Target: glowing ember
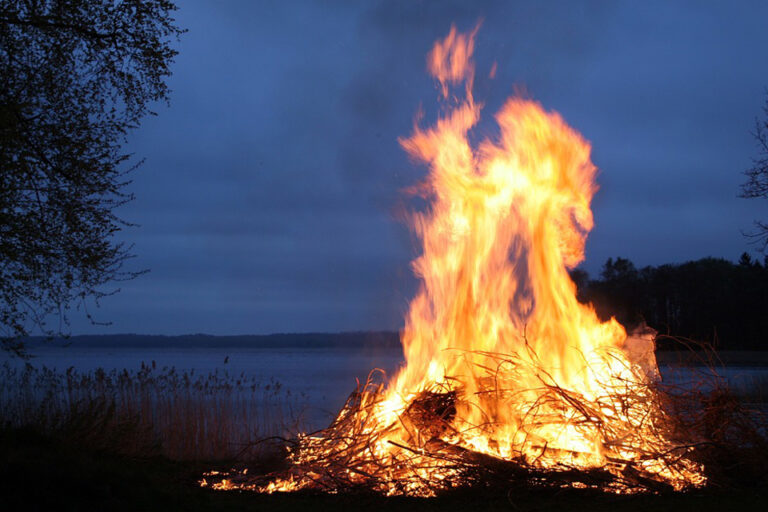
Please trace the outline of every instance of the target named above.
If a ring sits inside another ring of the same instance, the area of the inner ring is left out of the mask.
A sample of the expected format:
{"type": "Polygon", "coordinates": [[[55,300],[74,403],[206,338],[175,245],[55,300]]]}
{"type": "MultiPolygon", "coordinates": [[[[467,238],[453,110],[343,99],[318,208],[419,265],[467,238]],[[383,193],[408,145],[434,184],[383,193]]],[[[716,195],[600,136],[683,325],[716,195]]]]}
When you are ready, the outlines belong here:
{"type": "Polygon", "coordinates": [[[448,107],[436,125],[400,141],[408,154],[428,165],[430,173],[417,190],[430,201],[426,212],[413,215],[413,227],[423,243],[423,254],[412,264],[423,285],[412,302],[402,337],[406,366],[385,385],[370,384],[354,393],[331,426],[315,437],[300,436],[290,454],[291,468],[266,483],[222,481],[218,488],[248,488],[270,493],[308,488],[336,492],[357,485],[386,494],[431,495],[443,489],[501,479],[510,482],[524,480],[531,485],[586,486],[621,492],[703,485],[702,467],[686,458],[689,449],[677,441],[654,387],[657,371],[650,337],[629,336],[617,321],[600,322],[591,306],[579,303],[567,270],[582,261],[586,236],[593,224],[590,202],[597,189],[589,144],[554,112],[546,112],[538,103],[512,97],[495,116],[501,132],[497,140],[484,140],[473,148],[467,134],[478,123],[481,107],[472,99],[474,33],[460,34],[453,28],[447,38],[436,43],[428,57],[428,69],[440,82],[440,92],[448,107]]]}

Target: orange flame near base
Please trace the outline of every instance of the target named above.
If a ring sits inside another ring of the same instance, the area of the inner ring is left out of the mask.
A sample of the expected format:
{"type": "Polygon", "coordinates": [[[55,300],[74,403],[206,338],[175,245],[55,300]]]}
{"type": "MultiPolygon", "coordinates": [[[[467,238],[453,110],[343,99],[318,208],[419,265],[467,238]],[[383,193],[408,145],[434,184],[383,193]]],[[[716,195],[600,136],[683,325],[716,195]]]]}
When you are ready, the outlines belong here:
{"type": "Polygon", "coordinates": [[[460,474],[453,464],[439,460],[417,464],[435,442],[502,460],[518,460],[532,468],[599,468],[620,476],[629,461],[647,478],[678,489],[704,484],[701,467],[685,458],[686,449],[676,446],[664,429],[665,416],[651,385],[657,374],[651,339],[629,336],[617,321],[600,322],[591,306],[577,302],[576,289],[566,270],[583,261],[586,235],[594,225],[589,203],[597,189],[589,144],[555,112],[546,112],[538,103],[518,98],[508,100],[496,117],[501,132],[497,140],[484,140],[474,149],[467,135],[479,121],[481,108],[472,98],[474,32],[463,36],[453,28],[446,39],[436,43],[428,58],[428,68],[440,83],[440,93],[453,105],[429,130],[418,129],[400,143],[412,157],[427,164],[430,172],[419,189],[431,203],[427,211],[413,216],[413,227],[423,243],[423,254],[412,264],[423,285],[412,302],[402,336],[406,365],[382,392],[360,392],[356,407],[343,409],[334,425],[341,425],[353,414],[349,429],[335,439],[303,437],[291,459],[301,470],[258,489],[265,492],[313,487],[323,471],[322,458],[353,445],[356,437],[368,436],[364,463],[361,451],[345,454],[349,481],[366,481],[375,473],[381,493],[433,495],[430,482],[446,481],[460,474]],[[448,425],[404,421],[415,402],[431,391],[434,397],[451,395],[452,402],[438,411],[448,425]],[[466,85],[461,98],[448,97],[453,86],[466,85]],[[662,455],[676,452],[674,460],[662,455]]]}

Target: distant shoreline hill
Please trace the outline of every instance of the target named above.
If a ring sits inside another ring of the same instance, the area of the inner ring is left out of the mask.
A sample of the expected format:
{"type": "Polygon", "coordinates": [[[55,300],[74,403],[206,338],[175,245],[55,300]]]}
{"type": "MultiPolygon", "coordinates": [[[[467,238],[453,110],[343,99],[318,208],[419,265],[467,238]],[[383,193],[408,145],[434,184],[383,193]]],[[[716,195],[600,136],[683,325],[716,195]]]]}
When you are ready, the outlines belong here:
{"type": "MultiPolygon", "coordinates": [[[[353,352],[401,351],[400,333],[392,331],[357,332],[325,333],[281,333],[262,335],[239,335],[221,336],[205,334],[169,335],[118,334],[112,335],[78,335],[65,338],[48,338],[40,336],[25,338],[26,349],[49,347],[65,347],[91,349],[229,349],[291,349],[308,350],[347,349],[353,352]]],[[[716,354],[706,351],[702,354],[715,360],[702,359],[701,345],[657,343],[656,354],[659,364],[674,365],[679,364],[710,365],[768,366],[768,350],[717,350],[716,354]]]]}
{"type": "Polygon", "coordinates": [[[400,348],[400,333],[392,331],[373,331],[367,332],[318,333],[281,333],[262,335],[234,335],[222,336],[205,334],[169,335],[119,334],[109,335],[75,335],[68,337],[58,337],[50,338],[39,336],[26,338],[24,342],[28,348],[43,346],[68,346],[86,348],[113,347],[132,348],[262,348],[266,349],[283,348],[300,348],[304,349],[321,348],[400,348]]]}

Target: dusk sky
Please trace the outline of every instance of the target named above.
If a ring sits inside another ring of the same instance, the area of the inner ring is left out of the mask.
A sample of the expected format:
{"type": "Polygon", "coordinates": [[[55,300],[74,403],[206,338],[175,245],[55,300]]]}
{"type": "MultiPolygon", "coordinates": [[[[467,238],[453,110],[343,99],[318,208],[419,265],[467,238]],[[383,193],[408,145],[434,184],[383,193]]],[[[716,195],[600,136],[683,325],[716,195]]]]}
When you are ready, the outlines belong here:
{"type": "Polygon", "coordinates": [[[127,150],[147,161],[132,175],[136,200],[119,210],[123,219],[140,224],[120,236],[135,247],[130,269],[150,268],[150,273],[120,285],[122,292],[104,300],[94,316],[112,326],[93,326],[78,312],[72,314],[71,333],[237,334],[398,329],[416,285],[409,266],[419,246],[397,214],[403,203],[403,189],[423,177],[426,169],[410,161],[397,142],[411,132],[415,113],[422,107],[425,125],[436,119],[438,90],[425,69],[425,56],[436,39],[446,36],[452,23],[465,32],[483,19],[476,41],[476,97],[486,103],[478,133],[493,135],[492,115],[516,89],[560,114],[592,143],[600,190],[594,200],[595,227],[588,240],[585,268],[595,277],[608,256],[624,256],[640,267],[716,256],[735,261],[743,251],[757,252],[742,235],[756,218],[768,219],[768,202],[738,198],[744,171],[759,151],[750,133],[765,101],[768,73],[768,1],[707,2],[369,1],[351,2],[179,1],[178,24],[189,30],[177,45],[170,108],[162,105],[131,135],[127,150]],[[494,61],[499,68],[494,79],[487,78],[494,61]]]}

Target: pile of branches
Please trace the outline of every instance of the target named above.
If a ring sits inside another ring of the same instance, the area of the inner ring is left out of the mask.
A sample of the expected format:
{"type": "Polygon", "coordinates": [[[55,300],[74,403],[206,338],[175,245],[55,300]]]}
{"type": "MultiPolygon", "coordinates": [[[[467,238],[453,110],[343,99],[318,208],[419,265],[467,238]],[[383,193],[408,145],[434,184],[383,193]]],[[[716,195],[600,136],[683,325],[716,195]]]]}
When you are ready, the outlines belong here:
{"type": "MultiPolygon", "coordinates": [[[[465,426],[461,432],[457,431],[456,410],[462,399],[462,391],[443,384],[419,392],[392,423],[383,427],[377,412],[385,396],[384,387],[369,377],[368,381],[351,394],[335,421],[326,429],[283,441],[288,449],[287,469],[264,475],[253,475],[243,471],[217,474],[204,483],[218,489],[245,489],[267,492],[302,489],[330,493],[367,492],[390,495],[434,496],[456,488],[477,488],[509,491],[515,489],[577,488],[624,493],[648,492],[665,493],[680,489],[648,469],[648,460],[676,475],[692,467],[704,468],[707,483],[714,486],[757,485],[768,483],[768,471],[764,464],[768,451],[766,424],[763,417],[742,405],[724,386],[708,384],[695,389],[682,389],[653,383],[629,386],[631,394],[612,393],[610,402],[592,401],[543,379],[536,404],[525,404],[530,409],[546,405],[550,411],[558,409],[579,412],[571,421],[584,427],[598,430],[609,454],[607,464],[598,468],[561,462],[544,466],[538,459],[559,449],[540,446],[541,454],[534,461],[521,455],[502,458],[482,453],[454,440],[469,429],[482,429],[488,425],[465,426]],[[663,419],[648,417],[634,433],[614,430],[597,412],[597,408],[614,407],[614,414],[628,414],[638,400],[655,400],[649,416],[662,415],[663,419]],[[649,436],[665,440],[656,444],[647,442],[649,436]],[[630,452],[631,458],[617,455],[630,452]]],[[[493,393],[503,393],[497,379],[493,393]]]]}

